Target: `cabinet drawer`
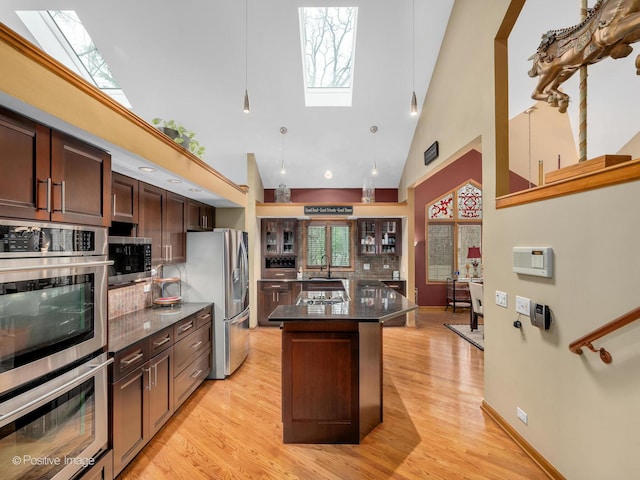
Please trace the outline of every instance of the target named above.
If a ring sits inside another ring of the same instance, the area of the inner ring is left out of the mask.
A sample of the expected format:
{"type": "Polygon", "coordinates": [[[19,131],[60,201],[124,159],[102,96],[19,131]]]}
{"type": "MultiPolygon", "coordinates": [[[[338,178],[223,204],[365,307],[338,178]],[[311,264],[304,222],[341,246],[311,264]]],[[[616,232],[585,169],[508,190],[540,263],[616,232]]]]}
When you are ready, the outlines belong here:
{"type": "Polygon", "coordinates": [[[179,374],[175,377],[174,386],[174,405],[176,410],[202,382],[207,376],[210,370],[211,360],[211,350],[205,352],[179,374]]]}
{"type": "Polygon", "coordinates": [[[148,340],[143,340],[145,341],[138,342],[115,354],[113,366],[113,381],[115,381],[137,368],[141,367],[148,360],[148,340]]]}
{"type": "Polygon", "coordinates": [[[166,328],[159,333],[150,338],[149,339],[149,358],[150,358],[170,347],[173,343],[173,328],[166,328]]]}
{"type": "Polygon", "coordinates": [[[179,374],[185,367],[206,350],[210,350],[211,346],[211,322],[209,324],[197,330],[192,334],[182,339],[174,345],[174,371],[179,374]]]}
{"type": "Polygon", "coordinates": [[[278,291],[281,292],[288,292],[290,288],[290,282],[282,282],[275,281],[271,282],[261,282],[261,290],[264,292],[278,291]]]}
{"type": "Polygon", "coordinates": [[[213,319],[212,316],[213,315],[211,306],[206,308],[197,313],[197,323],[196,327],[199,329],[207,324],[211,324],[213,319]]]}
{"type": "Polygon", "coordinates": [[[194,314],[177,323],[174,327],[174,341],[177,342],[184,338],[195,331],[197,327],[197,314],[194,314]]]}

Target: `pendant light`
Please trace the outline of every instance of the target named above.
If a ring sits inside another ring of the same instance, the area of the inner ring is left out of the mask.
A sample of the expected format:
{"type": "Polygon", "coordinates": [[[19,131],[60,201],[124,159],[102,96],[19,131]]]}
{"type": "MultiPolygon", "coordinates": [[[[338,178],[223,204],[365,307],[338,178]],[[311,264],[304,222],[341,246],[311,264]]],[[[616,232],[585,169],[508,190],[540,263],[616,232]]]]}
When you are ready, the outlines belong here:
{"type": "Polygon", "coordinates": [[[243,113],[250,113],[250,108],[248,92],[248,38],[248,8],[247,4],[248,0],[245,0],[245,89],[243,109],[243,113]]]}
{"type": "Polygon", "coordinates": [[[375,133],[377,132],[378,128],[376,125],[370,127],[370,131],[373,135],[373,167],[371,171],[371,174],[375,176],[378,173],[375,155],[375,133]]]}
{"type": "Polygon", "coordinates": [[[412,93],[410,105],[410,115],[414,116],[418,114],[418,110],[417,101],[415,90],[415,0],[412,0],[412,93]]]}
{"type": "Polygon", "coordinates": [[[280,173],[282,175],[286,174],[285,163],[284,164],[285,152],[285,135],[288,131],[286,127],[284,127],[284,126],[280,128],[280,132],[282,135],[282,156],[280,173]]]}

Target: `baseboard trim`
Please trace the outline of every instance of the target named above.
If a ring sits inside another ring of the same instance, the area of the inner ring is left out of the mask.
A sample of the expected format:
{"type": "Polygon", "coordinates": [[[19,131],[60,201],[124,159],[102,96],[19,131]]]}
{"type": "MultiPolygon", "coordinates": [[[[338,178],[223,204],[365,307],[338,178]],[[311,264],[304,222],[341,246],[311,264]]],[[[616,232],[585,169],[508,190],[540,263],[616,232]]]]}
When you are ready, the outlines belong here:
{"type": "Polygon", "coordinates": [[[445,307],[446,306],[419,306],[418,312],[440,311],[443,311],[445,307]]]}
{"type": "Polygon", "coordinates": [[[528,442],[493,408],[483,400],[481,405],[481,409],[504,430],[525,453],[553,480],[566,480],[564,476],[550,463],[528,442]]]}

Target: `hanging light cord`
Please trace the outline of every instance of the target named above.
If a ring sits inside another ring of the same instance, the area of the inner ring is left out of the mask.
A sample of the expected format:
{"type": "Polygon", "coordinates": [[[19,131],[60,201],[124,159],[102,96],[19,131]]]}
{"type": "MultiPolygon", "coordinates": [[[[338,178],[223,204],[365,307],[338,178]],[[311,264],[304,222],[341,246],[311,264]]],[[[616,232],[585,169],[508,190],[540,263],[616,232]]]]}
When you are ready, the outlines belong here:
{"type": "Polygon", "coordinates": [[[376,126],[370,126],[370,131],[373,135],[373,164],[372,175],[377,175],[377,171],[376,154],[375,156],[376,151],[375,138],[375,134],[377,131],[378,127],[376,126]]]}
{"type": "Polygon", "coordinates": [[[286,173],[284,160],[285,158],[285,137],[284,137],[287,132],[287,128],[286,127],[282,127],[281,126],[280,131],[282,135],[282,153],[281,168],[280,172],[281,174],[285,174],[286,173]]]}

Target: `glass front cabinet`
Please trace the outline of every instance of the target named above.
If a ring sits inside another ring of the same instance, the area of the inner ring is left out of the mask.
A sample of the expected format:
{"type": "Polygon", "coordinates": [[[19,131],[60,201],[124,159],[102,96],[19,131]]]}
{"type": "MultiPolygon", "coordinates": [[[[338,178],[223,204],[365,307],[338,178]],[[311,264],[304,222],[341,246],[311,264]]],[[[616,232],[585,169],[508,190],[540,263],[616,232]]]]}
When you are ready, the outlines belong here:
{"type": "Polygon", "coordinates": [[[382,219],[362,219],[358,220],[358,251],[360,255],[401,255],[401,219],[388,218],[382,219]]]}
{"type": "Polygon", "coordinates": [[[262,269],[262,274],[263,278],[274,278],[287,279],[296,277],[297,263],[297,219],[290,219],[262,219],[262,226],[263,260],[262,269]]]}

